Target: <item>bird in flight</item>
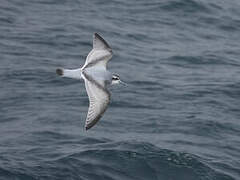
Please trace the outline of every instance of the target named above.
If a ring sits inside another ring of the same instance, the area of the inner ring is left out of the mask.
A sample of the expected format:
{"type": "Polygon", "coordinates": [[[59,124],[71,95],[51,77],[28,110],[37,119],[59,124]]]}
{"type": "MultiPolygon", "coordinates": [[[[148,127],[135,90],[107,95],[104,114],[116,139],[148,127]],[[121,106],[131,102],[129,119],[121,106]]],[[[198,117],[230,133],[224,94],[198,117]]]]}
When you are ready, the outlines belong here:
{"type": "Polygon", "coordinates": [[[111,48],[105,40],[98,34],[94,32],[93,39],[93,49],[89,53],[86,59],[85,63],[82,67],[75,69],[69,69],[59,68],[55,70],[57,74],[63,77],[73,78],[78,80],[83,79],[85,83],[85,87],[88,95],[89,101],[89,106],[86,120],[85,125],[85,129],[87,130],[94,126],[99,120],[103,115],[107,108],[110,101],[110,97],[111,95],[108,89],[108,86],[121,83],[124,84],[120,79],[118,75],[107,70],[107,65],[108,61],[112,58],[113,53],[111,48]]]}

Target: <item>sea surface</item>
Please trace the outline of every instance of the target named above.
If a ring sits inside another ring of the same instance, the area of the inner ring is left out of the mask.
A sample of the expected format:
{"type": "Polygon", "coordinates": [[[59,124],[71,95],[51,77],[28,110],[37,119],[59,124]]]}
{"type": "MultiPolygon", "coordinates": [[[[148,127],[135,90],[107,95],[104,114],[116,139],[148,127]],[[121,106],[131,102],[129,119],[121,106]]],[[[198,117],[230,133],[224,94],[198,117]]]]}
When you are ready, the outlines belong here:
{"type": "Polygon", "coordinates": [[[234,0],[124,0],[1,0],[0,5],[0,180],[240,180],[240,0],[234,0]],[[92,129],[85,131],[84,127],[88,106],[88,98],[83,81],[58,77],[55,72],[56,68],[77,68],[84,64],[86,56],[92,47],[93,32],[100,33],[112,48],[114,55],[108,66],[111,71],[117,73],[128,86],[119,85],[111,88],[112,96],[110,106],[102,118],[92,129]]]}

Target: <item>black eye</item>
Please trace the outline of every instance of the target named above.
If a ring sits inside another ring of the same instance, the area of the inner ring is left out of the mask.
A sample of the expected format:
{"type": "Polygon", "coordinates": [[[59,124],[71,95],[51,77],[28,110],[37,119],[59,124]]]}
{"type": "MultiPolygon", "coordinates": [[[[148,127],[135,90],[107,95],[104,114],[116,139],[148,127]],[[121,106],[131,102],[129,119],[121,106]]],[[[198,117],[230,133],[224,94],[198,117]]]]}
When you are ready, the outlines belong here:
{"type": "Polygon", "coordinates": [[[118,80],[118,78],[114,77],[112,77],[112,80],[118,80]]]}

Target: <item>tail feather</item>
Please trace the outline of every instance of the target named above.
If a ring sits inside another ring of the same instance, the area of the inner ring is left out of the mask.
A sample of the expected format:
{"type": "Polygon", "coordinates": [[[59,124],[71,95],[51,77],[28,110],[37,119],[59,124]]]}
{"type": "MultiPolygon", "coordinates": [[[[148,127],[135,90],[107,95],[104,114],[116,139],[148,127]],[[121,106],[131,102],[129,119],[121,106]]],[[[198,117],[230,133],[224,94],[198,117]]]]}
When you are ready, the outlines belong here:
{"type": "Polygon", "coordinates": [[[66,77],[76,79],[81,79],[81,71],[80,67],[79,69],[71,69],[73,70],[69,69],[57,68],[56,71],[57,74],[62,77],[66,77]]]}
{"type": "Polygon", "coordinates": [[[56,74],[60,75],[58,76],[63,76],[64,74],[64,70],[60,68],[57,68],[56,70],[56,74]]]}

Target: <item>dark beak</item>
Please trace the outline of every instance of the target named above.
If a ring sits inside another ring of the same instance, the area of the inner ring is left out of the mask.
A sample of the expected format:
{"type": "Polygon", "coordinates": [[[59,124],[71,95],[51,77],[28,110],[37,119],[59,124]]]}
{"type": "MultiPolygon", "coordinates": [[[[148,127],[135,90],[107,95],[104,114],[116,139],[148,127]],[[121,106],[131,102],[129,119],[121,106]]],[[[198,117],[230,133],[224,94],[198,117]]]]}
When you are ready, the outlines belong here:
{"type": "Polygon", "coordinates": [[[125,86],[127,86],[127,83],[123,82],[124,81],[119,80],[119,83],[125,86]]]}

